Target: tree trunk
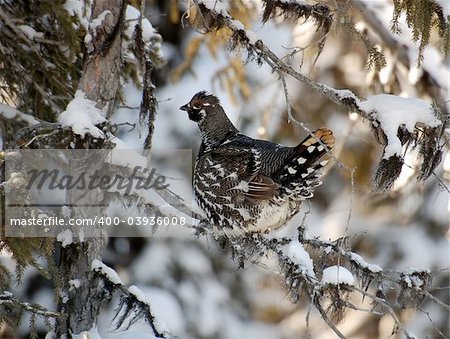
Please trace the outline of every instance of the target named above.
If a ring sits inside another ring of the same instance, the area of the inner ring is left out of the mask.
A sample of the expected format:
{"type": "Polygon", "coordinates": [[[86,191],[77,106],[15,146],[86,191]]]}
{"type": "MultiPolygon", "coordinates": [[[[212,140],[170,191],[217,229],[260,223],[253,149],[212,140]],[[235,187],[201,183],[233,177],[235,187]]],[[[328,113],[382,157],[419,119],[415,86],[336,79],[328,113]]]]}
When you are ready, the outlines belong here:
{"type": "MultiPolygon", "coordinates": [[[[79,89],[83,91],[88,99],[97,102],[96,106],[105,112],[105,116],[109,118],[109,113],[114,102],[119,85],[119,79],[122,65],[121,54],[121,36],[126,6],[126,1],[120,0],[93,0],[91,22],[100,16],[104,18],[101,25],[89,28],[89,33],[92,38],[91,42],[87,44],[83,74],[80,80],[79,89]]],[[[98,287],[93,284],[92,280],[91,263],[93,259],[99,258],[106,244],[106,238],[102,237],[93,238],[91,237],[77,241],[61,249],[59,259],[59,266],[62,279],[62,289],[58,304],[58,309],[64,316],[57,321],[55,332],[57,336],[65,335],[69,337],[89,330],[95,325],[101,302],[103,298],[99,293],[98,287]],[[71,280],[79,281],[79,287],[75,289],[71,280]]],[[[83,217],[75,213],[73,217],[83,217]]]]}

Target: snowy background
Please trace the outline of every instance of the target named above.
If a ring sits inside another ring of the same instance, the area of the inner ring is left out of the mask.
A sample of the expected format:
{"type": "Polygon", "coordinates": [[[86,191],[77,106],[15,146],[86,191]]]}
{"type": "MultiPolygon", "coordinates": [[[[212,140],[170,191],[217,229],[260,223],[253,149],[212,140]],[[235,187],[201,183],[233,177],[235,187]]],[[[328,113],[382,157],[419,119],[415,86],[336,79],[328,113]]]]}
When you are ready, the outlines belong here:
{"type": "MultiPolygon", "coordinates": [[[[448,304],[449,268],[450,153],[444,148],[444,161],[424,184],[416,183],[417,153],[405,154],[406,165],[391,192],[376,195],[371,191],[370,178],[379,158],[403,151],[396,137],[397,126],[404,122],[409,130],[418,121],[431,125],[437,123],[428,108],[433,99],[423,84],[431,78],[441,101],[437,103],[449,113],[450,63],[432,44],[424,49],[422,65],[417,66],[418,45],[412,41],[412,34],[402,18],[401,35],[390,35],[402,49],[397,51],[385,49],[387,65],[379,75],[367,70],[364,49],[344,32],[330,34],[322,54],[313,66],[314,51],[307,49],[291,58],[291,63],[305,74],[334,88],[351,90],[369,101],[363,103],[368,112],[375,108],[391,142],[384,154],[382,146],[377,144],[368,124],[355,114],[349,115],[339,107],[290,78],[287,82],[294,117],[312,130],[324,126],[333,130],[337,143],[334,153],[339,161],[328,172],[314,198],[279,234],[291,235],[306,215],[307,236],[332,240],[344,235],[360,235],[352,239],[352,248],[369,262],[388,269],[427,269],[433,271],[448,270],[433,282],[441,299],[448,304]],[[409,68],[399,61],[399,53],[404,53],[409,61],[409,68]],[[382,93],[390,93],[400,97],[374,96],[382,93]]],[[[147,297],[161,326],[180,338],[268,338],[304,338],[308,330],[312,338],[333,338],[334,334],[308,302],[292,303],[272,261],[239,269],[230,255],[223,252],[212,239],[198,238],[183,230],[183,236],[148,238],[112,238],[102,261],[115,270],[123,284],[137,286],[147,297]],[[309,313],[309,330],[306,319],[309,313]]],[[[219,45],[216,49],[203,40],[189,71],[175,81],[170,80],[185,58],[189,44],[201,35],[189,28],[183,29],[171,22],[169,1],[149,2],[146,13],[153,26],[163,36],[162,51],[168,65],[157,74],[157,96],[159,103],[153,139],[153,149],[192,149],[195,157],[200,143],[197,127],[180,109],[198,90],[206,90],[218,96],[231,120],[245,134],[294,146],[307,134],[303,128],[287,119],[286,103],[281,83],[266,65],[260,66],[253,62],[241,63],[246,58],[219,45]],[[226,88],[229,80],[234,87],[226,88]]],[[[251,30],[279,56],[290,55],[293,46],[309,46],[314,37],[314,26],[310,21],[294,23],[260,23],[259,0],[241,2],[254,10],[254,17],[246,20],[251,30]]],[[[136,124],[135,130],[125,126],[116,134],[123,141],[119,147],[141,150],[146,134],[146,126],[139,125],[138,109],[142,93],[132,82],[123,82],[124,105],[113,116],[113,122],[136,124]]],[[[436,327],[448,337],[447,314],[437,303],[425,302],[419,309],[402,311],[402,322],[417,338],[438,337],[436,327]]],[[[389,338],[394,323],[386,316],[379,318],[363,312],[349,311],[339,327],[350,338],[389,338]]],[[[112,324],[115,309],[110,304],[103,312],[97,327],[98,333],[104,338],[148,338],[149,326],[139,322],[128,329],[115,330],[112,324]]],[[[50,308],[54,307],[50,288],[34,269],[25,271],[24,284],[14,292],[50,308]]],[[[393,7],[389,1],[360,1],[389,33],[393,7]]],[[[376,41],[382,39],[361,17],[355,16],[355,22],[376,41]]],[[[333,281],[337,272],[332,267],[324,272],[323,282],[333,281]]],[[[352,276],[341,270],[340,279],[350,284],[356,284],[352,276]]],[[[178,187],[181,195],[190,196],[190,187],[178,187]]],[[[86,117],[94,123],[103,118],[94,114],[86,117]]],[[[25,318],[21,331],[27,334],[28,322],[25,318]]],[[[8,264],[8,257],[5,253],[0,260],[8,264]]],[[[59,121],[71,125],[62,115],[59,121]]],[[[449,4],[442,2],[448,15],[449,4]]],[[[37,34],[22,28],[26,34],[37,34]]]]}

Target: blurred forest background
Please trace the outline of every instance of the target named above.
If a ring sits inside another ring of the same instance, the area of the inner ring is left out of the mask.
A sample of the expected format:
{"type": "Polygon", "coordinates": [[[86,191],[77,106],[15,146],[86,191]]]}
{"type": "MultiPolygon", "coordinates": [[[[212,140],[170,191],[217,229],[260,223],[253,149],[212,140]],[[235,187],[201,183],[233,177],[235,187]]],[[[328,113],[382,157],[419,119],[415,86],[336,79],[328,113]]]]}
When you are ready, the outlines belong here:
{"type": "MultiPolygon", "coordinates": [[[[333,130],[337,143],[334,153],[338,161],[329,170],[314,197],[279,234],[291,235],[302,222],[308,236],[328,240],[347,236],[350,247],[368,261],[389,270],[430,270],[434,277],[430,291],[445,305],[450,304],[449,257],[450,161],[448,124],[441,141],[443,158],[427,181],[417,181],[418,153],[407,153],[401,174],[389,191],[375,192],[370,180],[382,156],[383,146],[377,141],[369,122],[295,79],[285,76],[286,88],[269,65],[249,55],[243,46],[229,46],[233,41],[230,31],[225,29],[208,31],[199,21],[205,20],[194,1],[148,0],[145,4],[145,16],[154,28],[147,42],[151,65],[143,76],[153,84],[151,98],[158,100],[153,121],[140,113],[143,85],[142,70],[137,70],[136,46],[131,46],[133,28],[124,31],[123,71],[120,78],[120,89],[110,113],[111,124],[116,124],[115,135],[125,143],[120,147],[141,150],[150,144],[155,151],[169,148],[192,149],[195,157],[201,141],[197,128],[180,109],[198,90],[206,90],[218,96],[233,123],[247,135],[293,146],[307,135],[306,127],[312,130],[324,126],[333,130]],[[150,123],[154,128],[151,142],[147,138],[150,123]],[[291,109],[288,113],[285,93],[287,88],[291,109]]],[[[208,8],[223,8],[266,44],[278,57],[309,78],[339,89],[349,89],[361,98],[382,93],[423,99],[437,106],[447,123],[450,110],[449,6],[446,1],[366,0],[324,1],[330,13],[317,6],[305,16],[273,15],[263,24],[265,0],[208,1],[208,8]]],[[[182,236],[142,238],[110,238],[102,260],[118,273],[125,285],[137,285],[149,298],[155,317],[166,324],[175,337],[184,338],[334,338],[335,334],[306,299],[293,303],[273,262],[242,268],[211,239],[192,235],[192,230],[182,229],[182,236]]],[[[86,39],[86,4],[81,1],[3,1],[0,6],[0,105],[3,147],[12,147],[8,143],[20,128],[31,123],[22,113],[53,123],[73,97],[81,75],[86,39]]],[[[0,243],[1,283],[19,299],[36,303],[55,311],[54,285],[43,272],[47,265],[39,243],[23,245],[2,239],[0,243]]],[[[418,338],[449,338],[449,308],[428,299],[416,307],[396,310],[403,325],[418,338]]],[[[349,338],[387,338],[404,336],[394,333],[395,324],[390,316],[348,309],[338,327],[349,338]]],[[[116,297],[111,304],[104,305],[97,323],[98,332],[105,338],[148,338],[148,324],[139,320],[128,329],[115,330],[112,324],[116,297]]],[[[41,339],[50,329],[42,318],[23,311],[18,330],[5,321],[3,338],[30,337],[30,321],[41,339]]],[[[129,0],[135,10],[128,10],[125,26],[139,17],[140,1],[129,0]]],[[[309,1],[280,1],[281,4],[295,3],[316,4],[309,1]]],[[[0,301],[0,319],[8,319],[0,301]]]]}

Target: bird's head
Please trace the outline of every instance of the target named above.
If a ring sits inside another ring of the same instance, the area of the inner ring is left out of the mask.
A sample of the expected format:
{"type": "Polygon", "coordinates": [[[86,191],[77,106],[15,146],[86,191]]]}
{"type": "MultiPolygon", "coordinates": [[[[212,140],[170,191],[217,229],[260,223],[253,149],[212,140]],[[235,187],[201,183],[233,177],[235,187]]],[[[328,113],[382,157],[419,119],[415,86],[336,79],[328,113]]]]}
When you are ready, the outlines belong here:
{"type": "Polygon", "coordinates": [[[201,92],[196,93],[188,103],[180,107],[180,110],[186,111],[188,113],[189,119],[200,124],[208,117],[214,118],[215,115],[224,114],[223,110],[217,97],[204,91],[199,91],[201,92]]]}
{"type": "Polygon", "coordinates": [[[203,142],[212,147],[222,142],[232,135],[236,134],[239,132],[228,118],[217,97],[204,91],[196,93],[188,103],[179,109],[188,112],[189,119],[197,123],[200,130],[203,142]]]}

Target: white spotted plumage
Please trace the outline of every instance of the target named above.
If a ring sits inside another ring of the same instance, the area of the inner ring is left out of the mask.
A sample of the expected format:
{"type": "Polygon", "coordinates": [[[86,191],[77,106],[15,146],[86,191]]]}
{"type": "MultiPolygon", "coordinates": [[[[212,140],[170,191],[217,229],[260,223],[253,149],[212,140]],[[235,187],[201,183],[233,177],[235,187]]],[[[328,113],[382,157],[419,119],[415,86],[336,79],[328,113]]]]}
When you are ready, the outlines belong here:
{"type": "Polygon", "coordinates": [[[321,184],[320,180],[321,168],[328,162],[321,159],[334,146],[334,139],[330,130],[323,128],[319,129],[295,147],[287,147],[267,141],[253,139],[239,133],[227,117],[217,98],[204,92],[198,92],[189,103],[180,109],[188,111],[190,119],[198,123],[202,138],[202,145],[195,165],[193,182],[195,199],[206,214],[211,223],[229,235],[238,233],[257,232],[266,232],[283,226],[294,214],[298,212],[303,201],[313,196],[313,188],[321,184]]]}

